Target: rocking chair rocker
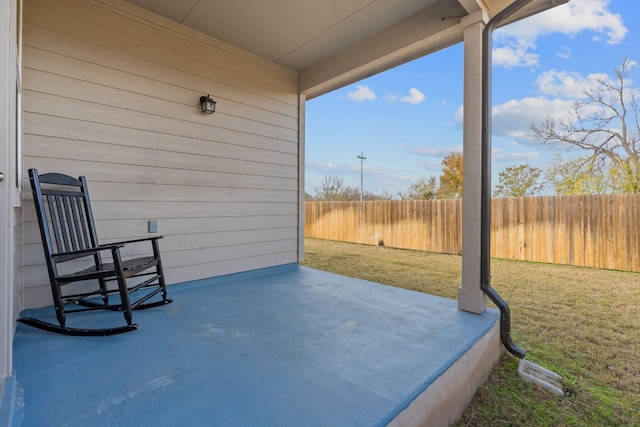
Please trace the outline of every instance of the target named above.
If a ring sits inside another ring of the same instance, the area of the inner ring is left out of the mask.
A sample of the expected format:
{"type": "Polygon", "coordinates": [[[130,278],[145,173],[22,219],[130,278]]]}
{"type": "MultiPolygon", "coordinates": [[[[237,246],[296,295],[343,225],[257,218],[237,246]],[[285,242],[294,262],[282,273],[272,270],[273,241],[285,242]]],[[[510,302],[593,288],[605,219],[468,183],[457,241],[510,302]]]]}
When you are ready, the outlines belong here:
{"type": "Polygon", "coordinates": [[[47,266],[58,325],[29,317],[17,319],[22,323],[47,331],[69,335],[86,336],[105,336],[136,330],[138,325],[132,323],[132,310],[155,307],[173,302],[168,298],[158,243],[160,236],[99,245],[85,177],[74,178],[70,176],[57,173],[39,175],[36,169],[30,169],[29,174],[47,266]],[[127,325],[98,329],[76,328],[66,326],[66,314],[90,311],[99,309],[122,311],[127,325]],[[128,259],[121,256],[121,250],[129,244],[151,242],[152,255],[128,259]],[[75,286],[84,289],[91,285],[92,289],[81,292],[77,290],[65,293],[65,286],[79,282],[85,282],[75,286]],[[110,254],[112,262],[105,263],[102,259],[105,254],[110,254]],[[161,294],[161,301],[147,302],[157,294],[161,294]],[[109,296],[114,296],[117,302],[109,304],[109,296]],[[108,282],[117,282],[117,288],[108,286],[108,282]],[[69,272],[69,268],[78,268],[80,264],[82,269],[69,272]],[[129,298],[135,295],[136,299],[132,302],[129,298]]]}

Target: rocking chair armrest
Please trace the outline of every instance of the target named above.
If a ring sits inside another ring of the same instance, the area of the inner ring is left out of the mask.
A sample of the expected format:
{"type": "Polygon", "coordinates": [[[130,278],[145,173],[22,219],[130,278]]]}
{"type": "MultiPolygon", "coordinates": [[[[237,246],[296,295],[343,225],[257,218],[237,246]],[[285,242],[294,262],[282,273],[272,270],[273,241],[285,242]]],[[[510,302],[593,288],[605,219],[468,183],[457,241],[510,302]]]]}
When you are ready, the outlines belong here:
{"type": "Polygon", "coordinates": [[[121,243],[113,243],[111,244],[100,245],[96,247],[78,250],[68,252],[58,253],[51,254],[52,257],[64,257],[78,255],[88,255],[100,252],[106,250],[113,250],[117,248],[121,248],[125,245],[121,243]]]}
{"type": "Polygon", "coordinates": [[[112,244],[124,245],[132,243],[135,243],[149,241],[157,240],[163,238],[163,235],[158,235],[160,236],[156,236],[141,238],[129,240],[115,242],[112,244]]]}

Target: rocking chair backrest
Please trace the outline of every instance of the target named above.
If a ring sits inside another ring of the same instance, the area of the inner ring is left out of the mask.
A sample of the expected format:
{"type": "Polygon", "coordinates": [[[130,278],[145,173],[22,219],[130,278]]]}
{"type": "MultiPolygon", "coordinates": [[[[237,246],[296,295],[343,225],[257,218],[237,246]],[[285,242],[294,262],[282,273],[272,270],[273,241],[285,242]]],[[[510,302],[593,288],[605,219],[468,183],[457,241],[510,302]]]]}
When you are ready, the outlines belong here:
{"type": "MultiPolygon", "coordinates": [[[[55,264],[52,255],[65,253],[97,247],[98,243],[85,177],[77,179],[67,175],[56,173],[51,173],[39,175],[36,169],[30,169],[29,174],[42,240],[49,268],[55,269],[55,264]]],[[[61,262],[85,256],[87,254],[75,254],[71,253],[56,257],[56,261],[61,262]]]]}

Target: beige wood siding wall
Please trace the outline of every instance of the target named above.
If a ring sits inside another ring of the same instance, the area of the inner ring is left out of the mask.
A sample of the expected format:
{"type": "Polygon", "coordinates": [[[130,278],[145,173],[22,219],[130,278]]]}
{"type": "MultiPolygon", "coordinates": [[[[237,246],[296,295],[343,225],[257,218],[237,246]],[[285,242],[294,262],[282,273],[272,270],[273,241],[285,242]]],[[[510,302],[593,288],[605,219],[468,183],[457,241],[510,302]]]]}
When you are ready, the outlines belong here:
{"type": "Polygon", "coordinates": [[[41,172],[58,171],[88,178],[99,234],[104,242],[147,235],[147,220],[157,220],[168,282],[174,283],[296,262],[298,258],[299,163],[297,75],[291,71],[163,19],[119,0],[25,0],[24,37],[24,142],[25,198],[23,218],[23,292],[25,308],[50,304],[50,292],[26,171],[35,166],[41,172]],[[216,114],[202,115],[197,100],[208,93],[218,102],[216,114]]]}

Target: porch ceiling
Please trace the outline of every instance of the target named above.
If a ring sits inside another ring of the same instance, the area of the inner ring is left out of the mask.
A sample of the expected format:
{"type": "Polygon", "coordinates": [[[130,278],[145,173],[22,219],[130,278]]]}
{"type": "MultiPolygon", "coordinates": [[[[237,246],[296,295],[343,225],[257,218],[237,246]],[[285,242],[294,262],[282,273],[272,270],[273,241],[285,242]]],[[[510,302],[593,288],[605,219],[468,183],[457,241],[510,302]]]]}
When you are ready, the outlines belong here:
{"type": "Polygon", "coordinates": [[[297,71],[305,69],[398,23],[427,9],[429,14],[439,19],[463,16],[467,13],[457,0],[352,0],[348,1],[328,0],[238,0],[234,1],[220,0],[185,0],[178,2],[174,0],[127,0],[132,3],[181,24],[213,37],[219,39],[297,71]]]}
{"type": "Polygon", "coordinates": [[[459,25],[460,19],[468,14],[467,9],[478,9],[476,0],[360,0],[341,1],[337,0],[185,0],[178,2],[174,0],[126,0],[131,3],[176,22],[265,58],[290,69],[301,72],[301,92],[309,92],[313,96],[359,79],[463,40],[461,31],[446,32],[459,25]],[[348,81],[332,82],[331,87],[317,88],[322,84],[344,73],[352,73],[348,81]],[[439,36],[427,42],[419,43],[435,35],[439,36]],[[416,43],[421,44],[405,50],[416,43]],[[392,59],[381,59],[393,55],[392,59]]]}
{"type": "MultiPolygon", "coordinates": [[[[125,0],[131,3],[173,21],[267,59],[299,73],[299,91],[309,99],[457,43],[463,40],[462,18],[483,10],[490,18],[516,0],[268,0],[181,0],[125,0]]],[[[531,0],[527,5],[503,24],[531,15],[569,0],[531,0]]]]}

